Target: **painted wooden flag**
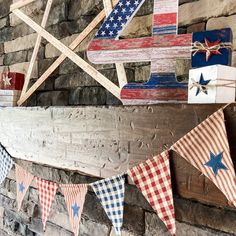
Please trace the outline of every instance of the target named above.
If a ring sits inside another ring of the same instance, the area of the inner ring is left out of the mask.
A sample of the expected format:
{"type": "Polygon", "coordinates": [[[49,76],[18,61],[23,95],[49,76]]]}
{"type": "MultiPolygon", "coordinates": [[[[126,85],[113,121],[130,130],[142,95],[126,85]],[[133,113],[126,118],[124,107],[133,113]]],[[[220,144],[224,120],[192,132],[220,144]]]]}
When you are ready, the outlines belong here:
{"type": "Polygon", "coordinates": [[[17,208],[19,212],[22,204],[22,202],[27,191],[34,178],[34,176],[30,173],[22,168],[22,167],[16,164],[15,163],[16,178],[17,200],[17,208]]]}
{"type": "Polygon", "coordinates": [[[114,8],[111,13],[105,20],[101,27],[97,33],[95,39],[115,39],[119,37],[121,33],[129,23],[140,7],[141,7],[145,0],[119,0],[119,1],[114,8]]]}
{"type": "Polygon", "coordinates": [[[87,193],[87,185],[83,184],[78,185],[74,184],[60,184],[60,187],[64,196],[67,207],[70,220],[72,228],[73,231],[75,236],[78,236],[79,234],[79,228],[81,216],[83,209],[84,204],[86,195],[87,193]]]}
{"type": "Polygon", "coordinates": [[[229,201],[236,207],[236,178],[233,163],[231,159],[225,124],[223,109],[220,109],[178,141],[172,146],[173,150],[178,153],[195,167],[214,183],[224,194],[229,201]]]}
{"type": "Polygon", "coordinates": [[[22,90],[24,83],[24,74],[12,72],[8,72],[6,73],[1,73],[0,76],[0,89],[7,90],[22,90]]]}
{"type": "Polygon", "coordinates": [[[172,188],[170,171],[169,158],[169,154],[167,150],[161,154],[138,165],[128,170],[128,174],[131,178],[134,183],[142,193],[155,211],[157,212],[157,214],[167,227],[171,234],[171,235],[175,235],[176,231],[175,214],[174,208],[172,188]]]}
{"type": "Polygon", "coordinates": [[[108,217],[111,221],[115,229],[116,234],[120,236],[121,234],[121,229],[123,222],[124,201],[125,185],[125,177],[124,175],[120,176],[121,175],[113,177],[112,177],[108,179],[101,180],[91,184],[92,187],[94,191],[101,203],[108,217]]]}
{"type": "Polygon", "coordinates": [[[0,143],[0,183],[1,185],[7,176],[12,167],[14,162],[13,161],[11,156],[10,155],[2,145],[0,143]]]}
{"type": "Polygon", "coordinates": [[[36,178],[36,182],[38,187],[39,196],[39,200],[42,208],[42,216],[43,228],[44,232],[46,228],[46,224],[51,208],[52,204],[54,200],[55,195],[58,187],[58,184],[44,180],[40,178],[36,178]]]}

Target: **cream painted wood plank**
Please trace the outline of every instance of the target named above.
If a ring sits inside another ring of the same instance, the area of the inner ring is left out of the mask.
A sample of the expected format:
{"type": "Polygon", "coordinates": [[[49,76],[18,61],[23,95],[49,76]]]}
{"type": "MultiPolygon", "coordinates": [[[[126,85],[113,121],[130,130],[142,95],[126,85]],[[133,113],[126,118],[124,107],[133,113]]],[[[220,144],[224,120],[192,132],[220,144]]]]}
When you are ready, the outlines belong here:
{"type": "Polygon", "coordinates": [[[14,11],[13,10],[21,8],[29,4],[30,3],[34,2],[35,1],[37,0],[19,0],[17,1],[10,6],[10,11],[14,11]]]}
{"type": "MultiPolygon", "coordinates": [[[[38,35],[36,41],[32,56],[30,62],[28,70],[25,78],[24,85],[22,90],[21,97],[25,94],[28,87],[33,70],[35,62],[36,62],[37,56],[40,46],[42,38],[40,35],[38,35]]],[[[48,0],[47,3],[46,7],[42,21],[41,25],[44,29],[45,28],[49,15],[53,1],[54,0],[48,0]]]]}

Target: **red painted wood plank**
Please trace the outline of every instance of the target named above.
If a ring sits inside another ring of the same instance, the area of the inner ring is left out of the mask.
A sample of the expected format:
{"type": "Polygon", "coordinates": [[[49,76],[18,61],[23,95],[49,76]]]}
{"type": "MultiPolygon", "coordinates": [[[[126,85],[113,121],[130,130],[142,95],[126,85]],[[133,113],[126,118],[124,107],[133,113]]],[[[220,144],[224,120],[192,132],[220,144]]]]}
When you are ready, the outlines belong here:
{"type": "Polygon", "coordinates": [[[171,88],[165,89],[159,88],[157,89],[123,89],[121,92],[121,99],[145,99],[166,101],[172,99],[170,100],[182,101],[186,101],[187,99],[187,89],[169,89],[171,88]]]}
{"type": "Polygon", "coordinates": [[[115,40],[111,39],[95,40],[92,41],[89,46],[88,51],[96,51],[117,50],[127,50],[145,48],[160,47],[164,47],[185,46],[191,46],[192,40],[192,34],[185,34],[183,35],[165,35],[149,37],[140,38],[128,39],[115,40]]]}
{"type": "Polygon", "coordinates": [[[153,20],[153,27],[158,26],[166,25],[170,25],[177,24],[177,13],[165,13],[167,14],[158,15],[154,15],[153,20]]]}

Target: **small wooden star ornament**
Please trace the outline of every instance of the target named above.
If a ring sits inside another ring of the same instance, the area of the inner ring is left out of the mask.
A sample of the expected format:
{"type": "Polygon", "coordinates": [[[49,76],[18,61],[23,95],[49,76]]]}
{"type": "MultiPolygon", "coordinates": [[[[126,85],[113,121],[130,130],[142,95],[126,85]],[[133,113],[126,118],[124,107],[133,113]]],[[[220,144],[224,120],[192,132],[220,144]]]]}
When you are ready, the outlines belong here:
{"type": "Polygon", "coordinates": [[[2,79],[5,87],[10,86],[11,86],[11,82],[12,78],[8,77],[8,75],[4,76],[3,75],[2,79]]]}
{"type": "Polygon", "coordinates": [[[218,40],[214,42],[210,42],[206,37],[205,40],[205,44],[207,49],[206,50],[206,61],[208,62],[211,56],[214,55],[221,55],[221,52],[219,51],[220,47],[219,45],[221,41],[222,40],[218,40]]]}

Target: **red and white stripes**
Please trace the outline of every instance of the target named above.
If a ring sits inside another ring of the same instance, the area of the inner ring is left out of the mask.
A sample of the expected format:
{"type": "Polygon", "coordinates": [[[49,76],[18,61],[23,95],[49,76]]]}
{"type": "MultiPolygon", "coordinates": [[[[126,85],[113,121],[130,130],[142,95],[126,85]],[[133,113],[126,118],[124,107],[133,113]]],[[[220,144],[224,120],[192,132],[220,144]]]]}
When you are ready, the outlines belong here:
{"type": "Polygon", "coordinates": [[[206,176],[222,191],[230,202],[236,207],[236,181],[235,172],[231,158],[230,153],[224,120],[223,109],[220,109],[199,125],[178,141],[174,144],[172,148],[206,176]],[[216,176],[210,167],[204,165],[209,161],[210,157],[210,153],[217,155],[223,151],[222,163],[227,167],[227,170],[220,169],[216,176]]]}

